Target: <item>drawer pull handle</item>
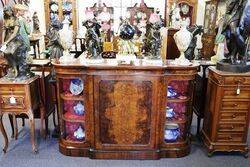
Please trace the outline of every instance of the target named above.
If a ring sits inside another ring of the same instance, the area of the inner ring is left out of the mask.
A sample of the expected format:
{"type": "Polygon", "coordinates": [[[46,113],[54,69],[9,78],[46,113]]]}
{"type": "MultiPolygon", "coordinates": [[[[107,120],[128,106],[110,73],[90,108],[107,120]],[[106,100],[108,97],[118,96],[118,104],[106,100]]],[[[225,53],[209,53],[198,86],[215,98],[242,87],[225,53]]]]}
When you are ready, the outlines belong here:
{"type": "Polygon", "coordinates": [[[239,84],[236,91],[236,95],[240,95],[240,89],[239,84]]]}
{"type": "Polygon", "coordinates": [[[238,107],[238,103],[237,105],[235,102],[234,107],[238,107]]]}
{"type": "Polygon", "coordinates": [[[230,140],[234,139],[230,136],[227,138],[230,140]]]}
{"type": "Polygon", "coordinates": [[[237,116],[238,115],[234,114],[233,113],[232,118],[236,118],[237,116]]]}
{"type": "Polygon", "coordinates": [[[234,126],[231,126],[231,129],[234,129],[234,126]]]}

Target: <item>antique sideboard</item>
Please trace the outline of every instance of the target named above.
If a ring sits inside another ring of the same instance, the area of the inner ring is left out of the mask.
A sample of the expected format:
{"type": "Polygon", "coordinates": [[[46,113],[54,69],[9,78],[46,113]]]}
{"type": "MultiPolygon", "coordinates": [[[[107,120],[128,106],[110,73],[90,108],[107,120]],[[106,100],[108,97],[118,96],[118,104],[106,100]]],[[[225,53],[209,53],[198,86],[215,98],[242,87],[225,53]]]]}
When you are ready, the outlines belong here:
{"type": "Polygon", "coordinates": [[[123,65],[110,65],[106,64],[92,65],[86,65],[76,62],[69,64],[61,64],[53,63],[55,70],[57,82],[60,124],[60,132],[59,149],[62,154],[69,156],[80,156],[89,157],[95,159],[156,159],[168,157],[182,157],[188,155],[190,151],[190,127],[192,119],[192,104],[194,84],[194,80],[198,70],[198,65],[194,65],[185,67],[181,66],[175,66],[167,64],[158,66],[147,66],[141,64],[137,66],[123,65]]]}

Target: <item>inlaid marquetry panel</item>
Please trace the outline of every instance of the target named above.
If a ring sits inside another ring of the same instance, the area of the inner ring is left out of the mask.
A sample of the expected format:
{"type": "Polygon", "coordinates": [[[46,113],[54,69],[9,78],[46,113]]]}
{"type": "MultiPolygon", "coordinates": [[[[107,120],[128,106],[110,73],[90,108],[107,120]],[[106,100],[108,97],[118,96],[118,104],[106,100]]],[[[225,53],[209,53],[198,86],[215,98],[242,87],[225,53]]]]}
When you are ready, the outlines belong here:
{"type": "Polygon", "coordinates": [[[149,81],[121,81],[110,80],[106,81],[99,81],[99,115],[100,119],[99,119],[101,127],[100,132],[100,139],[101,143],[110,144],[126,145],[139,144],[148,144],[150,140],[151,107],[152,105],[152,83],[149,81]]]}

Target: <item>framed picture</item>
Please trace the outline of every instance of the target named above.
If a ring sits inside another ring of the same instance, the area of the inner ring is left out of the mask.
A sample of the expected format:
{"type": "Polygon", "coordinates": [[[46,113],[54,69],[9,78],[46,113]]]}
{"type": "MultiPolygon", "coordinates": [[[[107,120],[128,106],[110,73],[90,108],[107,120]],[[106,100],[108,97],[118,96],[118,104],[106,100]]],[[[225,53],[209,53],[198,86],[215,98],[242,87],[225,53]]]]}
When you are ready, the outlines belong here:
{"type": "Polygon", "coordinates": [[[215,33],[216,23],[217,8],[217,4],[216,3],[218,2],[212,1],[207,1],[205,7],[204,25],[204,33],[207,34],[213,34],[215,33]]]}

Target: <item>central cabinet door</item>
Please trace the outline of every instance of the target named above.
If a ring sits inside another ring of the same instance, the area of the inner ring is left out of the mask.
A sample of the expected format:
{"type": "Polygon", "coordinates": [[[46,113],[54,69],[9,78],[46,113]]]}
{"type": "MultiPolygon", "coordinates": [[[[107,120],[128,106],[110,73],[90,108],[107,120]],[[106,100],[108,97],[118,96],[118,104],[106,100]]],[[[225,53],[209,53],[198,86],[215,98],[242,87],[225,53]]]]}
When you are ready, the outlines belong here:
{"type": "Polygon", "coordinates": [[[159,114],[158,110],[159,110],[158,106],[159,102],[156,101],[158,94],[159,81],[157,77],[125,76],[96,76],[94,79],[94,91],[95,125],[95,149],[102,150],[151,150],[156,149],[157,142],[156,139],[157,118],[159,114]]]}

